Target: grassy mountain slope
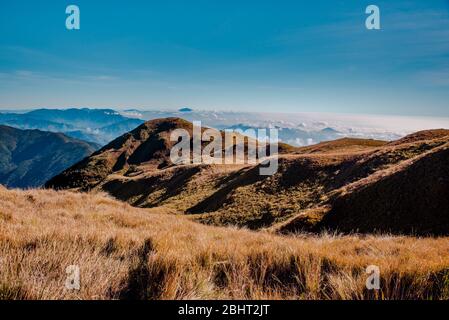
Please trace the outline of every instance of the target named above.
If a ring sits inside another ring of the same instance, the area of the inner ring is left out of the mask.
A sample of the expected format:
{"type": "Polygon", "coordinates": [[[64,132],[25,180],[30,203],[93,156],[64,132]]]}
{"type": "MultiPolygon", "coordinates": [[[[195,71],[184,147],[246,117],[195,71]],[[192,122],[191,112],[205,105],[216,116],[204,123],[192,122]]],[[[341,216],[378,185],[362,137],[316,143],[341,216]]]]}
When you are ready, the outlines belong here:
{"type": "Polygon", "coordinates": [[[400,168],[393,168],[394,172],[384,172],[358,185],[350,192],[345,192],[334,201],[332,208],[320,224],[321,227],[336,228],[343,231],[354,230],[355,225],[361,232],[369,232],[376,229],[398,233],[417,233],[447,234],[449,230],[449,144],[446,144],[421,156],[401,164],[400,168]]]}
{"type": "Polygon", "coordinates": [[[48,182],[47,186],[59,188],[77,188],[90,189],[102,181],[109,175],[115,172],[130,168],[130,166],[145,162],[149,166],[153,169],[167,166],[170,153],[170,148],[173,144],[170,140],[170,132],[175,129],[191,129],[191,124],[180,119],[169,119],[166,121],[153,121],[145,123],[134,130],[116,139],[89,157],[48,182]]]}
{"type": "Polygon", "coordinates": [[[67,137],[62,134],[32,130],[21,130],[4,126],[0,126],[0,183],[12,187],[27,188],[41,186],[49,179],[63,170],[93,153],[97,146],[93,144],[67,137]]]}
{"type": "MultiPolygon", "coordinates": [[[[90,157],[70,168],[47,183],[47,187],[53,187],[58,189],[77,188],[81,188],[85,190],[89,190],[105,180],[110,174],[123,174],[126,176],[134,176],[139,172],[149,172],[153,173],[160,169],[165,169],[174,167],[170,160],[170,153],[171,149],[177,142],[170,141],[170,136],[173,130],[178,129],[183,129],[193,136],[193,127],[191,122],[178,118],[164,118],[146,122],[134,130],[119,137],[98,151],[90,157]]],[[[286,152],[295,148],[280,143],[279,148],[280,152],[286,152]]],[[[217,131],[224,137],[225,133],[217,131]]],[[[191,151],[191,160],[194,154],[191,151]]],[[[207,128],[202,128],[203,132],[207,128]]],[[[193,142],[190,141],[191,147],[193,142]]],[[[226,150],[223,148],[222,153],[226,150]]],[[[246,139],[243,143],[247,143],[246,139]]],[[[203,143],[203,147],[207,143],[203,143]]]]}
{"type": "Polygon", "coordinates": [[[430,131],[426,133],[428,140],[419,139],[411,142],[416,135],[404,138],[402,143],[393,142],[383,149],[359,160],[357,164],[350,167],[349,172],[343,175],[357,177],[345,184],[338,183],[328,195],[328,199],[311,210],[302,211],[287,221],[276,225],[274,229],[281,232],[292,232],[300,230],[315,231],[326,229],[336,229],[343,232],[385,232],[426,235],[431,234],[449,234],[449,172],[448,167],[449,137],[437,135],[433,136],[430,131]],[[366,168],[370,168],[367,174],[360,174],[360,168],[365,172],[366,168]]]}
{"type": "Polygon", "coordinates": [[[0,185],[0,290],[0,299],[435,299],[449,299],[449,293],[449,242],[447,238],[423,238],[380,236],[335,236],[324,234],[320,236],[300,237],[278,236],[266,233],[200,225],[164,209],[138,209],[99,194],[75,193],[65,191],[37,190],[24,191],[3,189],[0,185]],[[381,291],[366,290],[366,266],[375,264],[381,269],[381,291]],[[80,266],[80,291],[65,289],[66,268],[72,265],[80,266]]]}
{"type": "Polygon", "coordinates": [[[172,165],[168,156],[172,143],[167,140],[172,129],[179,128],[191,129],[191,124],[183,120],[172,118],[148,122],[130,133],[119,138],[93,156],[80,163],[49,182],[47,186],[59,189],[76,188],[105,191],[117,198],[139,207],[162,207],[171,209],[207,224],[244,226],[253,229],[268,229],[281,232],[316,231],[329,228],[347,232],[354,231],[373,232],[380,231],[400,233],[437,234],[449,234],[449,225],[447,221],[447,200],[449,193],[447,188],[444,156],[435,156],[443,151],[449,139],[444,130],[424,131],[394,142],[347,138],[303,148],[281,145],[279,152],[279,170],[272,176],[260,176],[258,165],[172,165]],[[406,169],[416,161],[423,161],[427,163],[422,170],[406,169]],[[353,204],[355,214],[347,213],[353,204]],[[387,214],[392,211],[399,212],[394,217],[387,214]],[[389,187],[382,181],[391,178],[389,187]],[[436,172],[426,175],[433,167],[436,172]],[[407,189],[407,181],[413,184],[407,189]]]}

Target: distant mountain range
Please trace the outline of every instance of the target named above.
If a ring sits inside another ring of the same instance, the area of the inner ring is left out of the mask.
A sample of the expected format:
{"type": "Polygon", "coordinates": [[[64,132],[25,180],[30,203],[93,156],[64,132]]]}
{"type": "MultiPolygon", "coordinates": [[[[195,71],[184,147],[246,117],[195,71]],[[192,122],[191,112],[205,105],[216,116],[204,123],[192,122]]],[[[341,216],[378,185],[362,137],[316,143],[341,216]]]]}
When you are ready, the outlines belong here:
{"type": "MultiPolygon", "coordinates": [[[[142,111],[131,109],[123,111],[116,111],[112,109],[91,109],[87,108],[77,109],[40,109],[14,112],[10,111],[0,112],[0,124],[22,130],[38,130],[62,134],[75,140],[88,142],[90,148],[98,149],[122,135],[131,131],[149,119],[175,117],[180,117],[192,121],[201,121],[203,125],[207,125],[221,130],[226,129],[241,130],[247,133],[249,129],[270,128],[274,127],[279,129],[279,141],[295,146],[308,146],[319,142],[337,139],[349,135],[331,127],[325,122],[309,121],[297,123],[293,118],[288,121],[261,114],[238,113],[232,112],[199,111],[188,107],[184,107],[174,111],[142,111]]],[[[3,182],[9,186],[33,187],[41,185],[45,180],[35,178],[29,180],[28,176],[34,174],[38,168],[28,170],[24,169],[25,163],[17,167],[14,165],[1,168],[3,182]],[[11,168],[16,168],[16,172],[11,171],[11,168]]],[[[70,166],[73,162],[64,160],[57,168],[63,170],[70,166]]],[[[79,160],[79,151],[75,148],[75,153],[71,159],[79,160]]],[[[53,169],[48,172],[49,175],[60,173],[53,169]]],[[[86,155],[94,150],[89,148],[89,152],[80,153],[86,155]]],[[[45,175],[45,179],[50,178],[50,176],[45,175]]],[[[68,153],[65,157],[71,157],[68,153]]],[[[9,157],[8,152],[5,157],[9,157]]]]}
{"type": "Polygon", "coordinates": [[[182,119],[170,118],[149,121],[132,131],[118,138],[95,153],[49,181],[45,187],[60,189],[100,190],[138,207],[160,207],[176,211],[206,224],[243,226],[253,229],[268,229],[281,233],[302,231],[317,232],[324,230],[334,230],[346,232],[388,232],[400,234],[449,234],[449,130],[433,130],[419,132],[393,142],[368,139],[344,138],[301,148],[284,145],[279,149],[279,170],[272,176],[260,176],[258,165],[245,164],[237,165],[173,165],[169,159],[171,143],[169,139],[171,131],[180,128],[191,132],[192,124],[182,119]]]}
{"type": "Polygon", "coordinates": [[[325,141],[332,140],[347,136],[393,140],[400,137],[398,135],[380,132],[376,133],[368,132],[364,133],[352,130],[341,131],[331,127],[326,122],[312,121],[306,123],[293,119],[289,121],[281,120],[262,114],[251,114],[247,113],[203,111],[197,111],[186,106],[176,111],[141,111],[133,109],[122,111],[116,111],[112,109],[68,109],[64,110],[54,109],[41,109],[25,112],[6,112],[0,113],[0,124],[22,129],[35,129],[53,132],[61,132],[71,137],[104,145],[121,135],[134,129],[146,121],[160,118],[179,117],[189,121],[201,121],[203,125],[219,129],[238,129],[242,130],[253,129],[263,129],[275,127],[279,129],[279,141],[296,146],[306,146],[325,141]]]}
{"type": "MultiPolygon", "coordinates": [[[[342,133],[332,128],[328,127],[322,129],[318,129],[311,131],[307,131],[301,128],[283,127],[275,124],[274,128],[278,129],[279,141],[295,146],[306,146],[315,144],[320,142],[334,140],[342,137],[344,135],[342,133]]],[[[250,130],[264,129],[258,126],[241,124],[229,126],[218,126],[219,129],[223,129],[240,130],[244,132],[250,130]]]]}
{"type": "Polygon", "coordinates": [[[103,145],[114,139],[118,136],[133,129],[143,123],[143,120],[134,118],[128,118],[111,109],[91,109],[86,108],[82,109],[68,109],[64,110],[50,109],[39,109],[24,113],[0,113],[0,124],[6,125],[20,129],[36,129],[44,131],[59,132],[71,137],[103,145]]]}
{"type": "Polygon", "coordinates": [[[41,186],[49,179],[75,163],[88,156],[98,149],[99,145],[78,140],[59,133],[45,132],[37,130],[22,130],[6,126],[0,125],[0,184],[10,187],[25,188],[37,187],[41,186]]]}
{"type": "Polygon", "coordinates": [[[0,111],[0,124],[22,129],[36,129],[53,132],[61,132],[71,137],[105,145],[121,135],[134,129],[145,121],[162,118],[177,117],[190,121],[201,121],[203,125],[221,130],[226,129],[255,129],[278,128],[280,141],[296,146],[306,146],[326,141],[347,137],[364,138],[386,140],[395,140],[415,131],[414,127],[423,128],[448,127],[449,123],[446,119],[418,119],[399,118],[395,123],[402,123],[392,127],[391,119],[371,116],[351,116],[343,117],[339,116],[301,113],[291,114],[280,114],[237,112],[203,111],[187,107],[183,107],[178,110],[169,111],[157,110],[145,110],[129,109],[125,110],[101,109],[41,109],[20,112],[0,111]]]}

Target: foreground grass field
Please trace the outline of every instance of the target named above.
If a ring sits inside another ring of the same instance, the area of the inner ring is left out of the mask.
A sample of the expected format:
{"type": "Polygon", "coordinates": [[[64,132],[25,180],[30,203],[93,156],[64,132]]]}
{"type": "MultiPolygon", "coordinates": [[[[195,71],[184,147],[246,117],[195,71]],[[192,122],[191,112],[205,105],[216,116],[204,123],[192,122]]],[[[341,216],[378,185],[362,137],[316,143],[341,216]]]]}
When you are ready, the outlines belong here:
{"type": "Polygon", "coordinates": [[[10,191],[0,187],[0,299],[449,299],[449,239],[378,236],[336,236],[332,235],[284,237],[266,233],[206,226],[194,223],[185,217],[172,215],[159,209],[138,209],[101,195],[48,191],[10,191]],[[77,264],[81,272],[81,287],[78,292],[65,289],[66,267],[77,264]],[[368,265],[378,265],[381,272],[381,291],[368,291],[365,285],[367,277],[365,270],[368,265]]]}

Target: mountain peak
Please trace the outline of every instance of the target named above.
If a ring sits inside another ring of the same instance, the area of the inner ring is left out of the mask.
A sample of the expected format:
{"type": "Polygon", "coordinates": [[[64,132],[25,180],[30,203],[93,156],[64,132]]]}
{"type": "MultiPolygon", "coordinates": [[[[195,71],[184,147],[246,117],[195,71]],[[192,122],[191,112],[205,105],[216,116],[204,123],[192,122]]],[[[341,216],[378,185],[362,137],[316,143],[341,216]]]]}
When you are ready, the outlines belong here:
{"type": "Polygon", "coordinates": [[[330,127],[327,127],[321,130],[322,133],[333,134],[339,133],[340,132],[330,127]]]}
{"type": "MultiPolygon", "coordinates": [[[[136,167],[145,171],[155,171],[165,169],[174,166],[170,158],[171,151],[173,146],[179,142],[171,140],[171,133],[177,129],[182,129],[187,131],[193,137],[193,124],[186,120],[176,117],[170,117],[151,120],[144,123],[135,129],[119,137],[88,158],[68,169],[47,183],[45,186],[58,189],[75,188],[90,189],[102,181],[111,174],[126,174],[131,169],[136,171],[136,167]]],[[[278,152],[283,153],[291,152],[294,148],[285,144],[279,144],[278,152]]],[[[203,142],[201,147],[206,146],[207,142],[203,142]]],[[[245,156],[247,156],[247,148],[245,148],[245,156]]],[[[217,130],[223,137],[224,133],[217,130]]],[[[202,131],[208,128],[202,127],[202,131]]]]}

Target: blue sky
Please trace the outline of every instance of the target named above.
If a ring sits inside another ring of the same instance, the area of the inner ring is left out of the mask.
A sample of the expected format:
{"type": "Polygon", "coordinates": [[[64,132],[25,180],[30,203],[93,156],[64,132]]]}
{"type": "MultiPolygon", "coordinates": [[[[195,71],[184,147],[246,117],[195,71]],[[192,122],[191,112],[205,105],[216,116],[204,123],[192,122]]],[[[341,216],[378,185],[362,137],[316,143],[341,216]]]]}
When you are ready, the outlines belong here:
{"type": "Polygon", "coordinates": [[[40,107],[96,107],[170,109],[186,106],[201,109],[279,112],[317,112],[449,116],[449,0],[429,0],[365,1],[361,0],[269,1],[115,1],[111,0],[35,1],[1,1],[0,8],[0,108],[7,109],[40,107]],[[81,11],[81,31],[68,31],[65,27],[65,7],[70,4],[77,4],[81,11]],[[368,31],[365,27],[365,8],[370,4],[379,5],[381,12],[381,31],[368,31]]]}

